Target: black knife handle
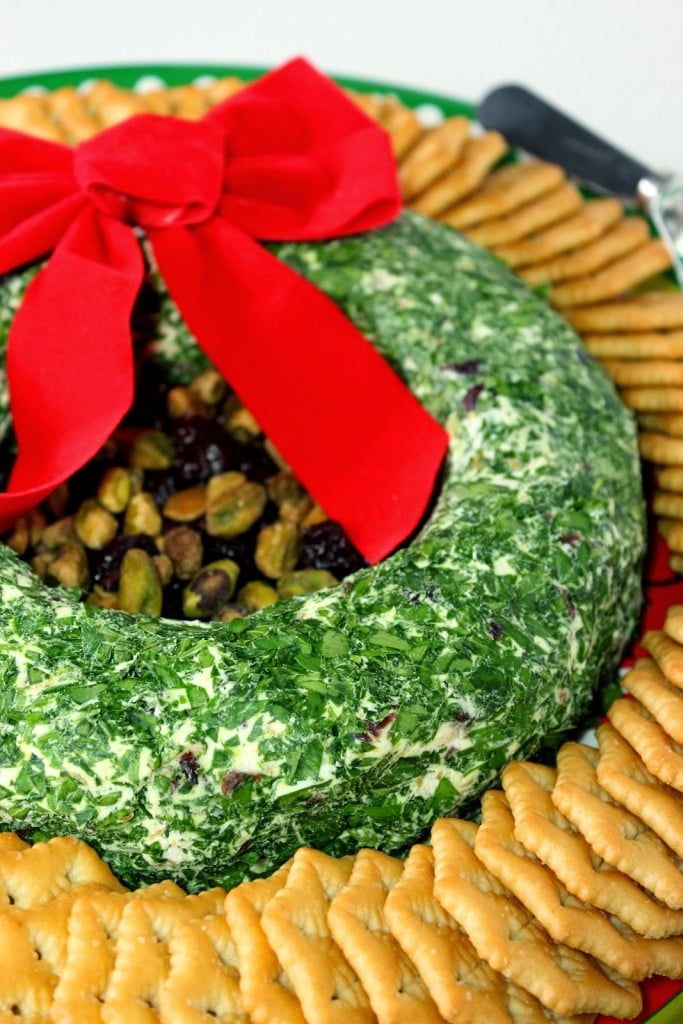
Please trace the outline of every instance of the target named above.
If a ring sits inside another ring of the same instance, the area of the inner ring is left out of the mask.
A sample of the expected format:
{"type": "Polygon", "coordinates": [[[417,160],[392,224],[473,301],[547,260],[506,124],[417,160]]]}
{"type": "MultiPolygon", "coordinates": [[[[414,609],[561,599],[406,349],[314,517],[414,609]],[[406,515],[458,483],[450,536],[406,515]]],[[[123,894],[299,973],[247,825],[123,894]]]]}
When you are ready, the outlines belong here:
{"type": "Polygon", "coordinates": [[[632,199],[636,196],[639,182],[646,177],[656,181],[659,177],[645,165],[625,154],[530,91],[519,85],[504,85],[490,92],[478,107],[477,118],[483,127],[499,131],[511,145],[550,162],[558,164],[571,174],[602,191],[632,199]]]}

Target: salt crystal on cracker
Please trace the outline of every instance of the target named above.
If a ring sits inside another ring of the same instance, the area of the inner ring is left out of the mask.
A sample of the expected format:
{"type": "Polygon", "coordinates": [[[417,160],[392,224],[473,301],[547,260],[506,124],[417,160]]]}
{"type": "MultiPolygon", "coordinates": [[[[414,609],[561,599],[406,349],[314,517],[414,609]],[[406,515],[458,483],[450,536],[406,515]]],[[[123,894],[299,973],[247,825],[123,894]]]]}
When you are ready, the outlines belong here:
{"type": "Polygon", "coordinates": [[[168,943],[170,962],[169,971],[159,996],[159,1016],[161,1024],[204,1024],[208,1021],[219,1021],[223,1024],[248,1024],[249,1019],[242,1002],[239,986],[239,973],[237,967],[237,951],[224,913],[176,925],[171,933],[168,943]]]}

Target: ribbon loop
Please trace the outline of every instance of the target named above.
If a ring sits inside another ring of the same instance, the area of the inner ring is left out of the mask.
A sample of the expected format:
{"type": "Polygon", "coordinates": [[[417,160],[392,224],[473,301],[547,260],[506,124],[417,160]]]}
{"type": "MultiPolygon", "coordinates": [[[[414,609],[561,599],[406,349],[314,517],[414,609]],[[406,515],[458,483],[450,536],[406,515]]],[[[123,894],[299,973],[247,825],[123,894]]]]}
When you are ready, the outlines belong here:
{"type": "Polygon", "coordinates": [[[78,147],[74,154],[74,175],[80,187],[99,210],[116,219],[146,230],[199,223],[209,219],[216,211],[223,189],[224,139],[219,127],[207,122],[193,122],[156,115],[141,114],[131,118],[95,136],[78,147]]]}

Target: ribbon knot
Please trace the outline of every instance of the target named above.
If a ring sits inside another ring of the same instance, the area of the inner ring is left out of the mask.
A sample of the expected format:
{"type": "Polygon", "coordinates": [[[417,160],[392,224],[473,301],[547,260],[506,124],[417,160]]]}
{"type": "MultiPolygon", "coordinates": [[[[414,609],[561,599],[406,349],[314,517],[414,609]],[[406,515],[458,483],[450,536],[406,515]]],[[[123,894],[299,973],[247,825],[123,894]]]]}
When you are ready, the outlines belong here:
{"type": "Polygon", "coordinates": [[[43,499],[98,451],[129,409],[135,383],[129,319],[145,273],[137,231],[143,228],[166,287],[198,342],[287,461],[298,479],[371,562],[385,556],[416,528],[428,500],[447,445],[447,433],[427,413],[370,344],[328,298],[265,249],[257,240],[312,240],[368,231],[390,222],[401,209],[394,162],[387,136],[331,83],[302,60],[295,60],[241,91],[197,122],[141,114],[72,149],[9,131],[0,131],[0,274],[51,253],[48,262],[31,283],[10,329],[7,361],[12,417],[19,450],[6,493],[0,494],[0,530],[43,499]]]}
{"type": "Polygon", "coordinates": [[[146,230],[199,223],[207,220],[216,212],[223,189],[225,138],[219,128],[208,121],[192,122],[149,114],[140,114],[112,127],[80,145],[74,153],[74,175],[83,192],[100,211],[123,222],[146,230]]]}

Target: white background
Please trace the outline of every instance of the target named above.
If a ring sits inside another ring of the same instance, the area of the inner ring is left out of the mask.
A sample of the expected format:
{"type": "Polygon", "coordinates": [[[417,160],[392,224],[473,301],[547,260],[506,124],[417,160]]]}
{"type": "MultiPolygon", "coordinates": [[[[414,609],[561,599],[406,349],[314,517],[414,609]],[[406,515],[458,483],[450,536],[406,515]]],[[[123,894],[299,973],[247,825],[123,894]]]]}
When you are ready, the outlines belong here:
{"type": "Polygon", "coordinates": [[[301,53],[326,71],[384,80],[447,93],[475,102],[502,81],[522,81],[657,170],[683,170],[683,0],[405,0],[186,0],[4,0],[0,0],[0,76],[66,67],[124,63],[202,62],[271,65],[301,53]]]}

